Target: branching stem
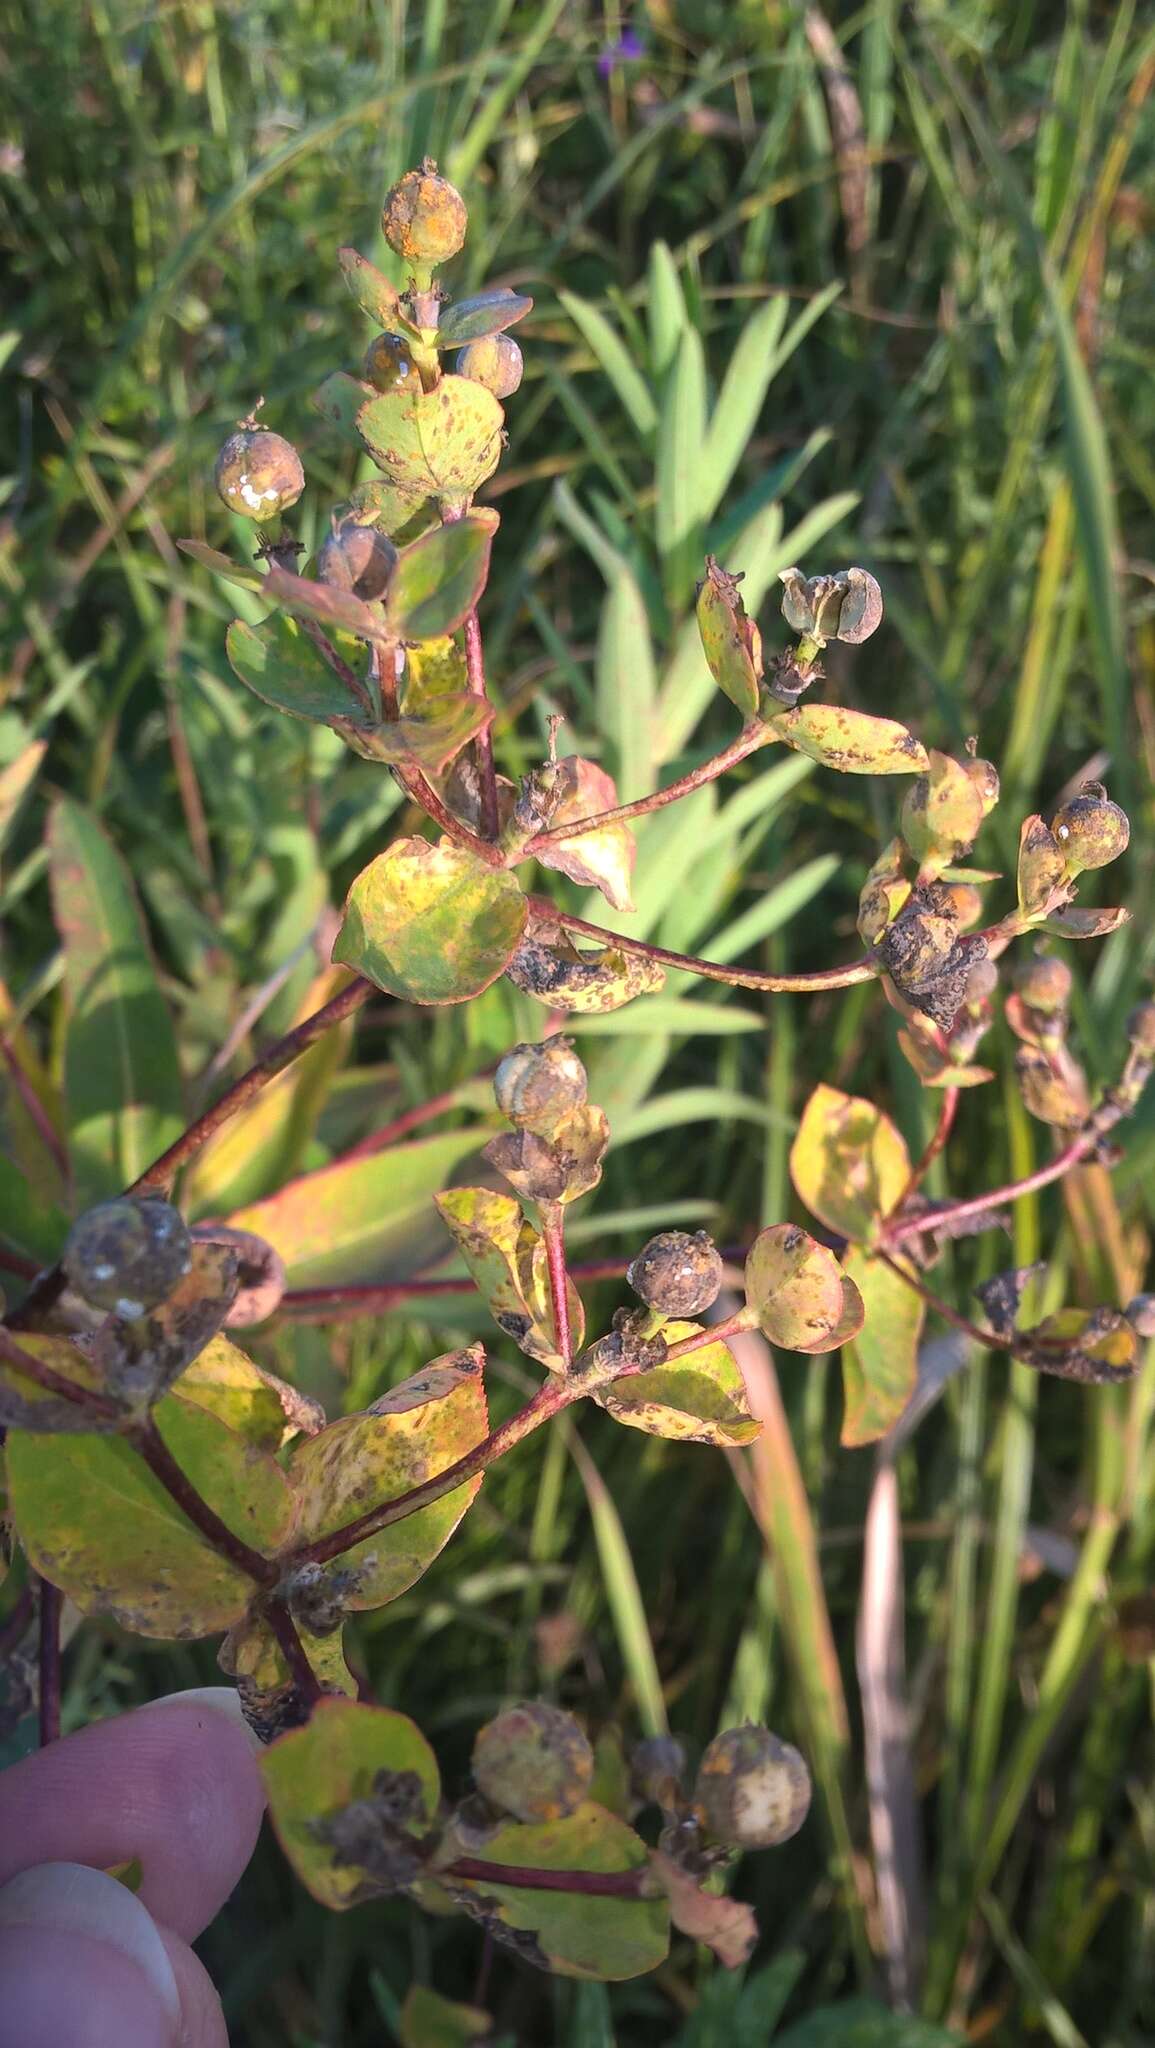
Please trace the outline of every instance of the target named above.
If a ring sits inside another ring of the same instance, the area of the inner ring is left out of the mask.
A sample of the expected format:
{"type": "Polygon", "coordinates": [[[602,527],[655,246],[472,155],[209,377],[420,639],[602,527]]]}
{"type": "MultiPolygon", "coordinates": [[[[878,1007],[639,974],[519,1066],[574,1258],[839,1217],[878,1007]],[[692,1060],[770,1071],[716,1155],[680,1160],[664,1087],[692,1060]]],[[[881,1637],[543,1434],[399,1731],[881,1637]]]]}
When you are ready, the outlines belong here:
{"type": "Polygon", "coordinates": [[[450,1864],[434,1868],[436,1877],[517,1887],[521,1889],[560,1892],[596,1897],[635,1899],[650,1896],[652,1883],[647,1866],[616,1872],[545,1869],[499,1863],[463,1856],[450,1864]]]}
{"type": "Polygon", "coordinates": [[[278,1597],[266,1603],[265,1617],[281,1651],[293,1682],[306,1699],[312,1703],[323,1697],[323,1688],[312,1668],[291,1614],[285,1602],[278,1597]]]}
{"type": "Polygon", "coordinates": [[[110,1421],[118,1418],[122,1412],[118,1403],[107,1395],[80,1386],[16,1343],[5,1330],[0,1329],[0,1358],[22,1376],[33,1382],[45,1392],[64,1399],[76,1406],[110,1421]]]}
{"type": "Polygon", "coordinates": [[[762,723],[745,727],[736,741],[670,785],[647,796],[570,823],[537,833],[523,848],[521,857],[531,857],[542,849],[597,830],[609,824],[624,822],[650,813],[678,800],[719,777],[760,748],[778,737],[762,723]]]}
{"type": "Polygon", "coordinates": [[[804,974],[780,976],[711,963],[614,932],[565,912],[545,898],[534,896],[530,901],[535,914],[564,930],[595,938],[602,943],[673,968],[735,987],[779,993],[805,994],[844,988],[875,979],[878,971],[874,962],[866,959],[841,967],[804,974]]]}
{"type": "Polygon", "coordinates": [[[127,1439],[188,1520],[218,1553],[258,1584],[271,1585],[279,1578],[278,1566],[234,1534],[199,1493],[165,1443],[151,1414],[126,1432],[127,1439]]]}
{"type": "Polygon", "coordinates": [[[562,1203],[547,1202],[540,1205],[543,1241],[545,1248],[552,1316],[558,1349],[567,1366],[572,1363],[573,1345],[569,1311],[567,1266],[564,1236],[565,1212],[562,1203]]]}

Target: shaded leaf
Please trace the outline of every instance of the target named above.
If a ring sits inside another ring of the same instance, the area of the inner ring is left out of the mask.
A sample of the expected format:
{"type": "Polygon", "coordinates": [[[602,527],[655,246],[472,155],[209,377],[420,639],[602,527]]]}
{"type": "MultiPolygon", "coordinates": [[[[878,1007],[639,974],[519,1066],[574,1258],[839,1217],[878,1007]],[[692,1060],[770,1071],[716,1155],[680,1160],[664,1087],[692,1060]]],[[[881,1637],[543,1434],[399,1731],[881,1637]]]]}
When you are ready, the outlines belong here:
{"type": "Polygon", "coordinates": [[[906,727],[890,719],[879,718],[840,706],[812,703],[772,715],[766,723],[781,741],[822,764],[846,773],[919,773],[927,767],[927,752],[906,727]]]}
{"type": "MultiPolygon", "coordinates": [[[[364,715],[351,691],[333,672],[294,619],[276,612],[255,627],[237,619],[227,628],[225,648],[232,671],[262,702],[300,719],[323,722],[336,718],[349,719],[364,715]]],[[[359,643],[351,643],[341,651],[346,659],[364,654],[359,643]]]]}
{"type": "MultiPolygon", "coordinates": [[[[508,1886],[492,1880],[467,1881],[440,1873],[446,1890],[498,1939],[512,1947],[522,1959],[562,1975],[620,1982],[658,1966],[668,1952],[669,1908],[665,1898],[625,1899],[508,1886]]],[[[624,1872],[642,1868],[648,1859],[645,1845],[627,1825],[590,1801],[562,1820],[536,1824],[509,1823],[477,1839],[476,1854],[486,1862],[538,1869],[583,1872],[624,1872]]]]}
{"type": "Polygon", "coordinates": [[[1017,875],[1019,909],[1027,917],[1041,917],[1061,905],[1068,892],[1065,858],[1041,815],[1034,815],[1024,820],[1021,828],[1017,875]]]}
{"type": "MultiPolygon", "coordinates": [[[[313,395],[311,402],[316,410],[338,428],[343,440],[359,449],[362,445],[357,423],[359,412],[377,395],[373,386],[344,372],[334,372],[329,375],[313,395]]],[[[417,499],[426,494],[410,488],[410,493],[417,499]]]]}
{"type": "Polygon", "coordinates": [[[359,412],[356,425],[363,444],[388,477],[429,496],[456,502],[464,501],[493,473],[501,456],[504,413],[497,399],[481,385],[463,377],[443,376],[431,392],[405,388],[373,397],[359,412]]]}
{"type": "Polygon", "coordinates": [[[505,331],[525,317],[532,310],[533,300],[506,287],[492,287],[475,295],[455,301],[442,308],[437,336],[437,348],[450,348],[505,331]]]}
{"type": "Polygon", "coordinates": [[[843,1260],[844,1272],[856,1284],[865,1306],[865,1326],[843,1353],[845,1409],[841,1441],[848,1446],[861,1446],[885,1434],[906,1407],[917,1382],[918,1353],[926,1307],[920,1296],[879,1259],[870,1257],[860,1246],[851,1246],[843,1260]]]}
{"type": "MultiPolygon", "coordinates": [[[[524,1352],[555,1371],[564,1369],[567,1362],[559,1351],[551,1308],[544,1242],[512,1196],[482,1188],[463,1187],[448,1190],[434,1198],[436,1207],[454,1237],[469,1272],[486,1301],[495,1324],[524,1352]]],[[[571,1330],[575,1347],[579,1349],[584,1331],[584,1310],[573,1282],[568,1283],[571,1330]]]]}
{"type": "Polygon", "coordinates": [[[757,1312],[761,1331],[782,1348],[816,1354],[837,1348],[862,1327],[862,1304],[854,1284],[846,1279],[834,1254],[795,1225],[779,1224],[760,1233],[746,1258],[745,1277],[748,1304],[757,1312]]]}
{"type": "MultiPolygon", "coordinates": [[[[121,1428],[121,1416],[101,1416],[62,1395],[48,1392],[5,1358],[0,1361],[0,1426],[46,1434],[110,1434],[121,1428]]],[[[103,1376],[88,1354],[69,1338],[21,1331],[18,1338],[19,1347],[72,1385],[103,1392],[103,1376]]]]}
{"type": "Polygon", "coordinates": [[[754,718],[759,710],[759,684],[763,673],[761,635],[755,622],[747,617],[738,586],[741,579],[726,573],[712,556],[707,556],[707,577],[698,591],[697,618],[705,658],[715,681],[747,721],[754,718]]]}
{"type": "Polygon", "coordinates": [[[1046,917],[1041,929],[1048,934],[1073,939],[1083,939],[1104,936],[1117,929],[1130,920],[1131,913],[1127,908],[1083,909],[1067,905],[1046,917]]]}
{"type": "Polygon", "coordinates": [[[775,2038],[775,2048],[964,2048],[963,2037],[927,2021],[894,2013],[864,1998],[819,2008],[775,2038]]]}
{"type": "Polygon", "coordinates": [[[296,615],[314,619],[329,631],[342,631],[374,644],[388,645],[396,636],[384,620],[379,606],[369,604],[349,591],[299,576],[275,564],[269,570],[264,582],[264,592],[270,599],[296,615]]]}
{"type": "MultiPolygon", "coordinates": [[[[17,1431],[10,1437],[6,1451],[11,1510],[18,1533],[33,1566],[70,1596],[84,1614],[108,1613],[140,1635],[165,1638],[195,1638],[226,1628],[245,1612],[252,1592],[252,1581],[211,1547],[124,1438],[44,1436],[17,1431]]],[[[154,1410],[156,1426],[187,1477],[233,1533],[267,1555],[275,1553],[287,1537],[292,1521],[292,1497],[282,1469],[205,1409],[172,1394],[154,1410]]]]}
{"type": "Polygon", "coordinates": [[[175,1382],[222,1325],[237,1292],[236,1257],[231,1248],[194,1241],[188,1270],[166,1298],[131,1324],[111,1315],[101,1326],[90,1343],[93,1363],[103,1380],[132,1411],[143,1412],[175,1382]]]}
{"type": "Polygon", "coordinates": [[[497,512],[485,509],[436,527],[402,550],[390,579],[384,610],[390,635],[409,642],[436,639],[455,631],[478,601],[488,578],[492,538],[499,522],[497,512]]]}
{"type": "MultiPolygon", "coordinates": [[[[375,525],[388,536],[400,542],[415,538],[423,528],[437,519],[436,507],[422,487],[389,478],[368,479],[354,488],[342,509],[357,523],[375,525]]],[[[355,437],[360,450],[361,444],[359,435],[355,437]]]]}
{"type": "Polygon", "coordinates": [[[865,946],[872,947],[879,942],[910,896],[912,886],[905,874],[906,849],[903,839],[895,837],[873,863],[860,893],[857,928],[865,946]]]}
{"type": "Polygon", "coordinates": [[[464,693],[456,697],[442,697],[436,701],[436,708],[421,716],[408,716],[369,728],[342,728],[343,736],[355,752],[367,759],[417,768],[437,776],[469,743],[492,724],[496,708],[484,698],[464,693]]]}
{"type": "Polygon", "coordinates": [[[830,1229],[852,1240],[869,1241],[880,1218],[888,1214],[905,1190],[911,1171],[906,1144],[893,1122],[868,1101],[820,1084],[807,1101],[790,1154],[791,1174],[796,1191],[807,1208],[830,1229]]]}
{"type": "MultiPolygon", "coordinates": [[[[292,1683],[290,1671],[272,1630],[260,1612],[259,1603],[254,1603],[249,1612],[229,1630],[218,1652],[218,1666],[231,1676],[243,1680],[265,1692],[275,1691],[292,1683]]],[[[296,1616],[294,1626],[310,1666],[319,1683],[331,1692],[342,1693],[355,1700],[358,1686],[346,1662],[341,1628],[323,1636],[312,1633],[296,1616]]]]}
{"type": "Polygon", "coordinates": [[[36,779],[47,747],[47,741],[34,739],[20,749],[14,758],[0,769],[0,848],[3,847],[20,805],[36,779]]]}
{"type": "MultiPolygon", "coordinates": [[[[540,847],[535,855],[542,865],[563,873],[579,884],[598,888],[614,909],[634,911],[630,887],[636,858],[636,843],[627,823],[615,823],[540,847]]],[[[617,806],[619,797],[613,780],[597,763],[570,756],[557,764],[557,783],[562,793],[549,821],[551,831],[617,806]]]]}
{"type": "Polygon", "coordinates": [[[284,1261],[290,1285],[295,1288],[372,1281],[383,1283],[405,1279],[444,1251],[444,1235],[430,1199],[477,1148],[477,1133],[460,1130],[340,1161],[298,1178],[274,1195],[235,1213],[229,1223],[259,1234],[275,1246],[284,1261]]]}
{"type": "MultiPolygon", "coordinates": [[[[489,1431],[481,1345],[445,1355],[385,1394],[363,1414],[336,1421],[298,1446],[288,1467],[297,1507],[296,1542],[306,1544],[326,1535],[443,1471],[481,1442],[489,1431]]],[[[419,1578],[447,1542],[481,1485],[481,1473],[443,1497],[341,1553],[342,1566],[354,1569],[358,1578],[345,1603],[353,1611],[377,1609],[401,1594],[419,1578]]]]}
{"type": "Polygon", "coordinates": [[[86,1205],[131,1184],[183,1128],[182,1084],[172,1021],[150,957],[144,924],[124,865],[95,817],[79,805],[63,799],[50,812],[48,842],[53,910],[64,953],[67,1021],[64,1049],[65,1092],[78,1207],[86,1205]]]}
{"type": "MultiPolygon", "coordinates": [[[[730,1448],[751,1442],[760,1432],[760,1425],[751,1415],[741,1372],[725,1341],[703,1345],[685,1358],[620,1380],[595,1392],[594,1399],[619,1422],[668,1439],[705,1443],[730,1448]]],[[[698,1332],[699,1324],[676,1321],[664,1324],[662,1335],[670,1345],[698,1332]]]]}
{"type": "Polygon", "coordinates": [[[316,1826],[371,1795],[377,1774],[414,1774],[418,1803],[412,1819],[401,1824],[404,1832],[419,1835],[433,1819],[440,1795],[440,1780],[433,1752],[413,1722],[397,1712],[344,1700],[321,1700],[307,1725],[284,1734],[270,1745],[260,1760],[274,1829],[290,1863],[309,1892],[323,1904],[339,1910],[356,1903],[366,1886],[363,1868],[341,1860],[332,1843],[319,1837],[316,1826]]]}
{"type": "Polygon", "coordinates": [[[509,964],[525,926],[529,904],[513,873],[495,868],[445,838],[435,845],[421,839],[396,841],[364,869],[351,886],[332,958],[367,976],[375,985],[402,999],[427,1004],[460,1002],[483,992],[509,964]]]}

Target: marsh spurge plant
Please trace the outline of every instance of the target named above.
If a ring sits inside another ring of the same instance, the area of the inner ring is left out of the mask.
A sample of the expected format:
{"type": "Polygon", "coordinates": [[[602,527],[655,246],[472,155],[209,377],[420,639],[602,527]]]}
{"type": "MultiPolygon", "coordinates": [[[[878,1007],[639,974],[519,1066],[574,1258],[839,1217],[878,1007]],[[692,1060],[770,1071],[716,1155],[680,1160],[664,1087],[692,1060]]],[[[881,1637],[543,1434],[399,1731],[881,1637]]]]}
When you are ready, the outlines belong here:
{"type": "Polygon", "coordinates": [[[1044,1371],[1091,1382],[1129,1376],[1152,1304],[1045,1311],[1036,1271],[1002,1273],[982,1289],[975,1319],[935,1296],[925,1276],[945,1242],[1001,1223],[1014,1199],[1109,1151],[1110,1132],[1135,1106],[1155,1062],[1155,1003],[1135,1012],[1115,1083],[1096,1097],[1068,1043],[1069,971],[1052,944],[1111,931],[1126,913],[1078,906],[1077,878],[1126,849],[1128,820],[1097,783],[1022,825],[1014,906],[991,918],[983,893],[1001,877],[967,863],[1000,783],[973,743],[961,760],[925,748],[902,724],[822,700],[824,647],[865,642],[882,619],[880,587],[863,569],[783,574],[783,617],[795,639],[768,657],[734,575],[708,557],[696,602],[704,660],[742,722],[732,742],[665,790],[624,803],[600,764],[555,753],[514,784],[497,774],[478,608],[499,518],[474,497],[497,466],[523,359],[509,332],[532,302],[503,288],[452,302],[434,275],[461,247],[468,223],[462,199],[427,160],[388,195],[383,226],[409,277],[401,292],[352,249],[340,259],[356,301],[379,327],[357,374],[337,369],[316,394],[319,411],[380,470],[333,510],[312,564],[284,520],[306,488],[299,454],[254,411],[224,443],[215,476],[223,501],[258,528],[254,561],[235,563],[196,540],[182,544],[205,567],[260,594],[267,617],[228,628],[227,654],[238,681],[287,715],[322,724],[400,783],[419,821],[374,858],[351,886],[333,956],[350,979],[179,1135],[125,1194],[78,1217],[60,1263],[37,1276],[0,1334],[0,1406],[11,1526],[40,1584],[43,1670],[52,1673],[60,1593],[149,1637],[224,1636],[220,1655],[265,1741],[270,1809],[288,1856],[315,1896],[338,1908],[386,1891],[469,1913],[530,1961],[570,1973],[627,1977],[660,1961],[673,1924],[739,1962],[755,1937],[750,1913],[707,1886],[735,1853],[788,1840],[804,1819],[810,1792],[803,1759],[764,1729],[723,1732],[690,1776],[677,1742],[641,1744],[626,1793],[571,1715],[532,1702],[509,1708],[478,1735],[471,1795],[447,1801],[430,1746],[410,1719],[360,1700],[343,1655],[343,1623],[406,1592],[445,1545],[496,1460],[569,1406],[590,1399],[624,1426],[693,1443],[738,1447],[757,1434],[728,1337],[754,1328],[787,1352],[843,1352],[848,1444],[879,1437],[910,1398],[926,1308],[1044,1371]],[[282,1278],[275,1248],[234,1225],[187,1227],[169,1198],[179,1173],[270,1078],[378,989],[415,1004],[464,1003],[504,975],[557,1015],[611,1010],[660,988],[668,967],[744,987],[805,993],[873,981],[902,1018],[901,1050],[942,1108],[919,1160],[881,1109],[823,1084],[805,1105],[791,1157],[794,1187],[824,1239],[786,1221],[760,1232],[731,1271],[705,1233],[659,1232],[628,1264],[635,1301],[592,1330],[565,1248],[568,1207],[596,1187],[612,1133],[564,1034],[512,1048],[496,1069],[495,1100],[507,1127],[483,1146],[486,1179],[437,1196],[438,1210],[501,1336],[542,1369],[541,1385],[520,1412],[490,1428],[481,1344],[437,1358],[364,1410],[337,1419],[254,1363],[224,1333],[275,1314],[282,1278]],[[909,776],[896,834],[874,862],[860,897],[858,957],[803,976],[773,976],[686,957],[591,924],[532,886],[534,869],[551,869],[628,912],[635,853],[631,824],[776,744],[840,773],[909,776]],[[1003,1002],[1026,1110],[1056,1131],[1053,1157],[1026,1180],[959,1201],[928,1201],[923,1181],[948,1140],[961,1091],[993,1078],[980,1061],[1009,947],[1028,940],[1003,1002]],[[741,1307],[711,1322],[724,1277],[745,1284],[741,1307]]]}

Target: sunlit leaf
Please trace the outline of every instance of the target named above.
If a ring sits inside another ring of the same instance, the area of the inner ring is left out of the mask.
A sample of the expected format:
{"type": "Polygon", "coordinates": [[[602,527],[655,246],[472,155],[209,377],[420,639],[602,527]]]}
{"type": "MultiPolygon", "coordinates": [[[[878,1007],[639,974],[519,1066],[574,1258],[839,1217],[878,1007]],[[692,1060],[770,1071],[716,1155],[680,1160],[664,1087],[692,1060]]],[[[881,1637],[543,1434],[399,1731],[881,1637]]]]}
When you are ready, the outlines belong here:
{"type": "Polygon", "coordinates": [[[367,450],[388,477],[427,495],[456,504],[462,503],[494,472],[501,455],[504,413],[497,399],[484,387],[468,378],[444,375],[431,392],[406,388],[373,397],[359,412],[356,427],[367,450]]]}
{"type": "MultiPolygon", "coordinates": [[[[720,1340],[701,1347],[683,1359],[623,1379],[596,1391],[594,1398],[617,1421],[667,1439],[706,1443],[730,1448],[750,1442],[759,1434],[760,1424],[751,1416],[742,1374],[728,1346],[720,1340]]],[[[661,1333],[670,1345],[696,1334],[700,1326],[690,1322],[668,1322],[661,1333]]]]}
{"type": "Polygon", "coordinates": [[[1104,936],[1119,928],[1130,920],[1131,912],[1125,908],[1083,909],[1071,905],[1055,911],[1047,917],[1041,927],[1042,931],[1056,936],[1074,939],[1084,939],[1104,936]]]}
{"type": "Polygon", "coordinates": [[[1017,877],[1019,909],[1027,917],[1041,917],[1060,908],[1068,891],[1065,859],[1042,816],[1034,815],[1024,820],[1021,830],[1017,877]]]}
{"type": "Polygon", "coordinates": [[[528,915],[528,902],[512,872],[494,868],[446,838],[434,845],[420,838],[396,841],[357,876],[347,898],[344,921],[333,949],[333,958],[367,976],[377,986],[402,999],[427,1004],[461,1002],[484,991],[510,963],[528,915]]]}
{"type": "Polygon", "coordinates": [[[358,306],[379,328],[392,329],[401,315],[400,296],[396,287],[379,270],[352,247],[346,246],[338,250],[338,260],[346,282],[358,306]]]}
{"type": "Polygon", "coordinates": [[[657,993],[665,984],[665,971],[659,964],[614,946],[580,952],[560,936],[555,944],[547,945],[535,938],[522,940],[506,970],[514,985],[550,1007],[572,1013],[599,1014],[615,1011],[644,994],[657,993]]]}
{"type": "Polygon", "coordinates": [[[416,1801],[412,1817],[399,1824],[402,1832],[420,1835],[434,1817],[440,1794],[440,1780],[433,1752],[413,1722],[397,1712],[344,1700],[321,1700],[307,1725],[290,1731],[271,1744],[260,1759],[273,1825],[286,1855],[305,1887],[324,1905],[341,1910],[381,1888],[367,1883],[364,1868],[340,1858],[340,1851],[320,1830],[356,1802],[370,1798],[380,1773],[395,1779],[410,1773],[416,1801]]]}
{"type": "MultiPolygon", "coordinates": [[[[555,869],[580,884],[598,888],[614,908],[632,912],[631,882],[636,858],[636,842],[626,823],[612,823],[567,839],[554,840],[537,850],[536,857],[544,866],[555,869]]],[[[562,794],[550,818],[550,831],[561,830],[565,825],[616,807],[619,799],[613,779],[596,763],[570,756],[558,764],[557,775],[562,794]]]]}
{"type": "MultiPolygon", "coordinates": [[[[9,1438],[6,1455],[11,1508],[17,1532],[33,1566],[69,1595],[84,1614],[108,1613],[137,1634],[164,1638],[199,1637],[228,1627],[245,1612],[252,1592],[252,1580],[210,1546],[124,1438],[43,1436],[15,1431],[9,1438]]],[[[255,1549],[272,1555],[286,1539],[292,1520],[292,1496],[281,1467],[206,1410],[172,1394],[154,1410],[156,1426],[183,1472],[231,1531],[255,1549]]]]}
{"type": "Polygon", "coordinates": [[[788,745],[824,765],[846,773],[874,774],[919,773],[927,767],[927,752],[904,725],[839,706],[813,703],[775,714],[766,721],[771,730],[788,745]]]}
{"type": "Polygon", "coordinates": [[[700,587],[697,602],[697,620],[706,661],[717,684],[748,721],[757,715],[759,700],[759,685],[762,675],[761,637],[757,624],[746,615],[739,589],[740,579],[726,573],[712,556],[707,556],[707,577],[700,587]]]}
{"type": "Polygon", "coordinates": [[[852,1240],[869,1241],[880,1218],[886,1216],[905,1190],[911,1172],[908,1150],[895,1124],[871,1103],[822,1084],[808,1098],[790,1154],[791,1175],[800,1200],[828,1228],[852,1240]]]}
{"type": "Polygon", "coordinates": [[[454,347],[504,331],[521,320],[532,310],[533,300],[506,287],[492,287],[478,294],[452,302],[442,309],[437,336],[437,346],[442,349],[454,347]]]}
{"type": "MultiPolygon", "coordinates": [[[[385,1394],[364,1413],[334,1422],[299,1445],[288,1468],[297,1508],[296,1541],[305,1544],[327,1535],[444,1471],[484,1439],[488,1426],[481,1345],[442,1356],[385,1394]]],[[[409,1588],[441,1551],[482,1484],[480,1473],[440,1499],[343,1551],[341,1565],[355,1569],[358,1579],[345,1604],[354,1611],[379,1608],[409,1588]]]]}
{"type": "Polygon", "coordinates": [[[499,521],[496,511],[484,509],[433,529],[401,551],[390,579],[385,605],[386,621],[392,636],[409,642],[439,638],[454,631],[478,601],[488,579],[491,545],[499,521]]]}
{"type": "Polygon", "coordinates": [[[961,858],[971,847],[983,821],[984,809],[981,788],[963,764],[933,749],[928,754],[928,768],[907,793],[901,812],[902,836],[925,873],[945,867],[961,858]]]}
{"type": "Polygon", "coordinates": [[[862,1327],[862,1304],[853,1283],[846,1279],[834,1254],[795,1225],[779,1224],[760,1233],[747,1256],[745,1274],[748,1304],[757,1312],[761,1331],[784,1349],[816,1354],[838,1348],[862,1327]]]}
{"type": "MultiPolygon", "coordinates": [[[[454,1238],[472,1278],[485,1299],[497,1327],[525,1353],[554,1370],[562,1370],[567,1362],[559,1351],[550,1303],[544,1243],[512,1195],[480,1188],[453,1188],[435,1197],[436,1206],[454,1238]]],[[[584,1330],[584,1315],[576,1287],[568,1283],[571,1331],[575,1345],[579,1347],[584,1330]]]]}

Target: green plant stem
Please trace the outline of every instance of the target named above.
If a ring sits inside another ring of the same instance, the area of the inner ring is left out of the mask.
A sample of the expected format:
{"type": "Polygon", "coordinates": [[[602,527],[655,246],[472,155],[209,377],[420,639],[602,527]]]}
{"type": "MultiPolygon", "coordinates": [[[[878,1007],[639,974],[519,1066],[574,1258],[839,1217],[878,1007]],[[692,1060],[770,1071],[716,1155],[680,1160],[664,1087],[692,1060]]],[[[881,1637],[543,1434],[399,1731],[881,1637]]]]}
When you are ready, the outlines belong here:
{"type": "Polygon", "coordinates": [[[164,1442],[154,1418],[150,1415],[125,1432],[126,1438],[189,1521],[219,1554],[258,1584],[272,1585],[280,1576],[277,1564],[249,1546],[228,1527],[198,1492],[164,1442]]]}
{"type": "Polygon", "coordinates": [[[55,1586],[41,1577],[39,1582],[38,1663],[39,1704],[39,1740],[41,1748],[59,1739],[61,1731],[61,1642],[60,1638],[63,1596],[55,1586]]]}
{"type": "Polygon", "coordinates": [[[545,1248],[552,1317],[559,1351],[567,1367],[572,1363],[573,1347],[568,1298],[568,1278],[564,1237],[565,1213],[562,1203],[548,1202],[540,1205],[543,1241],[545,1248]]]}
{"type": "Polygon", "coordinates": [[[264,1610],[264,1615],[281,1651],[294,1684],[309,1702],[313,1703],[323,1697],[324,1689],[312,1668],[287,1604],[279,1597],[268,1602],[264,1610]]]}
{"type": "Polygon", "coordinates": [[[438,1879],[451,1879],[514,1886],[520,1889],[560,1892],[596,1897],[635,1899],[656,1895],[647,1865],[619,1872],[544,1869],[486,1861],[464,1856],[447,1865],[435,1866],[432,1874],[438,1879]]]}
{"type": "Polygon", "coordinates": [[[604,944],[669,967],[732,986],[771,992],[805,994],[849,987],[876,979],[877,969],[873,962],[865,959],[840,968],[821,970],[808,974],[780,976],[726,967],[644,942],[590,923],[559,908],[547,899],[534,896],[530,900],[534,913],[562,929],[594,938],[604,944]]]}
{"type": "Polygon", "coordinates": [[[719,777],[760,748],[774,741],[776,736],[761,723],[746,726],[737,740],[704,763],[665,788],[645,797],[536,834],[521,850],[519,858],[529,858],[541,850],[597,830],[607,825],[646,815],[680,799],[719,777]]]}
{"type": "Polygon", "coordinates": [[[293,1566],[306,1562],[328,1563],[356,1544],[439,1499],[490,1466],[546,1422],[586,1395],[591,1389],[579,1375],[570,1377],[552,1376],[527,1405],[455,1463],[438,1474],[392,1500],[379,1505],[340,1528],[303,1546],[281,1563],[293,1566]]]}
{"type": "Polygon", "coordinates": [[[115,1400],[97,1390],[81,1387],[26,1350],[12,1339],[6,1330],[0,1328],[0,1359],[23,1377],[32,1381],[47,1393],[57,1396],[95,1415],[111,1421],[119,1418],[123,1411],[115,1400]]]}

